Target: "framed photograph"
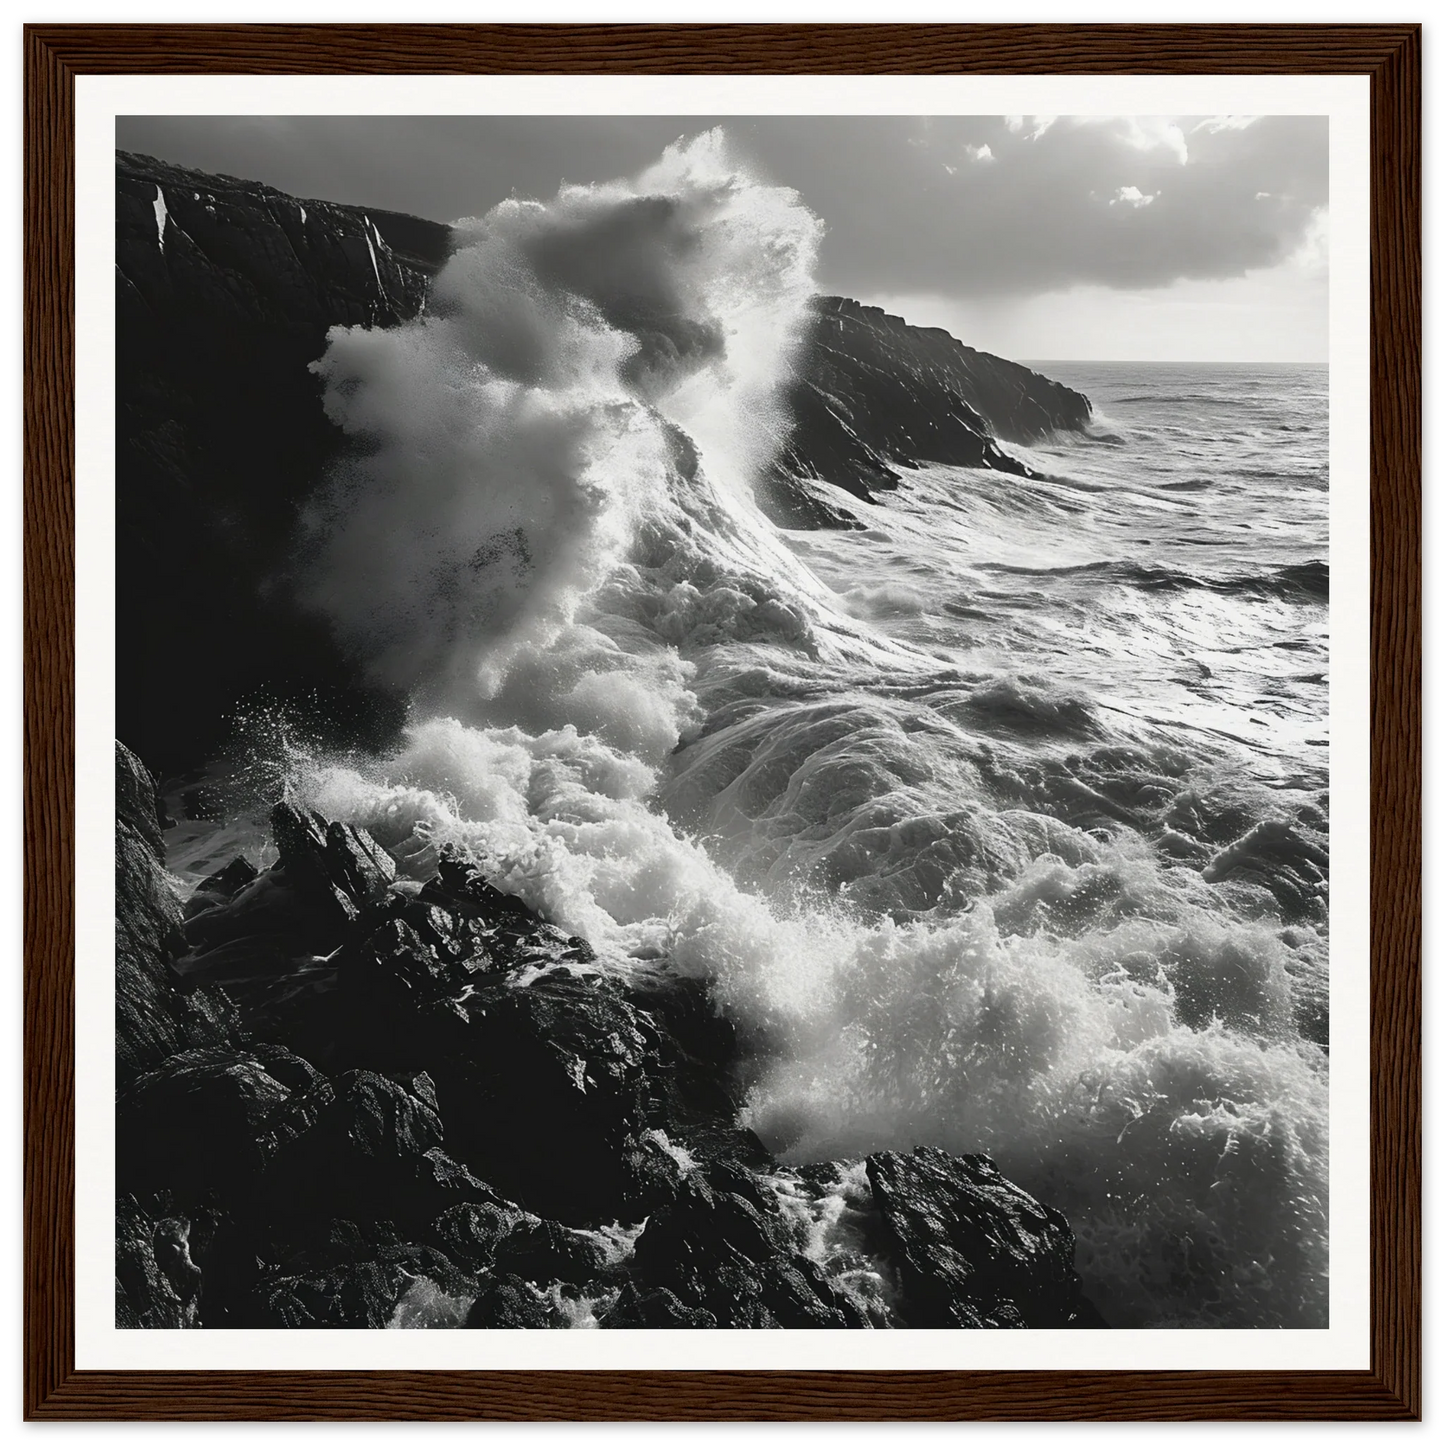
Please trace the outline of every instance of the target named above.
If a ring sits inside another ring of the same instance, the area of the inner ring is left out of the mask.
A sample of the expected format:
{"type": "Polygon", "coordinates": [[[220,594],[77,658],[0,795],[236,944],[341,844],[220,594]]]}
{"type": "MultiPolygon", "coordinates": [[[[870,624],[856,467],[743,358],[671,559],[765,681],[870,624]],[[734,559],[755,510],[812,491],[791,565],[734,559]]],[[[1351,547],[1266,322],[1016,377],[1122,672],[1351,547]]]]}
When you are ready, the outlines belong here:
{"type": "Polygon", "coordinates": [[[26,1406],[27,1418],[1419,1419],[1419,934],[1420,74],[1419,27],[51,27],[26,30],[26,1406]]]}

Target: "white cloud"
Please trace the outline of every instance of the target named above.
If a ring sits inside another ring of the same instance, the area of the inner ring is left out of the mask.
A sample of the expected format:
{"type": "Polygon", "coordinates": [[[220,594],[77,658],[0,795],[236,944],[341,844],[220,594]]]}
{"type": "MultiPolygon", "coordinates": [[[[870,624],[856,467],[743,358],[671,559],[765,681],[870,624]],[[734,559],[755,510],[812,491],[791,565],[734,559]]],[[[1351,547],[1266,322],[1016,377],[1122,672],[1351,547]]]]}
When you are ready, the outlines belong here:
{"type": "Polygon", "coordinates": [[[1037,115],[1031,116],[1011,115],[1004,118],[1007,130],[1015,135],[1026,131],[1025,139],[1038,140],[1048,132],[1059,118],[1057,115],[1037,115]]]}
{"type": "Polygon", "coordinates": [[[1312,215],[1297,249],[1287,259],[1284,265],[1306,276],[1326,277],[1328,273],[1330,231],[1328,207],[1323,206],[1316,209],[1312,215]]]}
{"type": "Polygon", "coordinates": [[[985,143],[980,145],[965,145],[964,150],[972,161],[980,163],[987,163],[994,162],[996,158],[990,146],[985,143]]]}
{"type": "MultiPolygon", "coordinates": [[[[1182,127],[1175,119],[1166,116],[1098,115],[1062,118],[1064,127],[1073,131],[1089,130],[1106,133],[1131,150],[1144,154],[1161,151],[1168,153],[1181,167],[1189,162],[1189,149],[1182,127]]],[[[1026,120],[1032,124],[1028,139],[1040,138],[1061,117],[1012,117],[1020,123],[1009,127],[1016,134],[1026,120]]]]}
{"type": "Polygon", "coordinates": [[[1218,115],[1204,118],[1193,127],[1193,132],[1203,132],[1210,134],[1231,130],[1243,130],[1254,124],[1258,117],[1245,115],[1218,115]]]}
{"type": "Polygon", "coordinates": [[[1177,123],[1165,117],[1128,116],[1121,135],[1122,140],[1133,149],[1143,152],[1162,150],[1170,152],[1181,166],[1188,164],[1189,150],[1182,130],[1177,123]]]}
{"type": "Polygon", "coordinates": [[[1137,209],[1150,205],[1155,200],[1158,193],[1148,194],[1143,193],[1138,187],[1130,185],[1120,188],[1113,199],[1108,203],[1112,206],[1122,203],[1137,209]]]}

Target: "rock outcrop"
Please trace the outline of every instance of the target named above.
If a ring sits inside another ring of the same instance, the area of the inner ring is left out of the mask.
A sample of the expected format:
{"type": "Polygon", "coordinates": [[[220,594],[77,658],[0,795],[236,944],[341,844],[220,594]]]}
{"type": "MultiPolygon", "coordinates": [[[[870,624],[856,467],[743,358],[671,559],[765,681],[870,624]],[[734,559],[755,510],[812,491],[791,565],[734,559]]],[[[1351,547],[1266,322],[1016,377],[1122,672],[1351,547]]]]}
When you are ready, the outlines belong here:
{"type": "Polygon", "coordinates": [[[211,1045],[226,1045],[236,1042],[238,1021],[229,999],[217,990],[202,987],[183,992],[174,987],[173,966],[188,947],[182,927],[182,910],[174,884],[164,869],[164,849],[154,784],[143,764],[123,744],[116,743],[116,1001],[117,1078],[121,1085],[183,1050],[211,1045]]]}
{"type": "Polygon", "coordinates": [[[288,596],[287,577],[299,514],[338,445],[338,433],[322,412],[320,382],[306,368],[323,354],[331,325],[393,325],[421,309],[429,277],[445,255],[449,230],[415,218],[294,198],[257,183],[204,174],[122,152],[117,155],[116,285],[117,289],[117,703],[121,732],[153,766],[170,769],[211,755],[226,709],[248,694],[317,690],[360,736],[386,729],[399,704],[359,683],[321,621],[307,618],[288,596]]]}
{"type": "Polygon", "coordinates": [[[843,297],[820,297],[786,398],[794,420],[792,435],[759,496],[763,506],[781,525],[811,527],[847,524],[849,517],[806,483],[824,482],[865,502],[900,483],[900,468],[926,463],[988,468],[1025,477],[1033,473],[1000,442],[1032,443],[1054,432],[1083,429],[1092,414],[1086,397],[1021,365],[966,346],[941,329],[916,327],[879,309],[843,297]]]}
{"type": "Polygon", "coordinates": [[[837,1328],[866,1326],[867,1320],[848,1295],[835,1288],[817,1264],[805,1254],[770,1190],[749,1171],[723,1166],[704,1173],[691,1174],[673,1202],[650,1217],[634,1252],[633,1276],[645,1290],[675,1299],[683,1308],[724,1328],[837,1328]]]}
{"type": "Polygon", "coordinates": [[[1003,1178],[989,1161],[926,1150],[785,1170],[736,1118],[742,1100],[738,1040],[697,980],[677,978],[664,963],[627,971],[606,968],[590,949],[496,888],[465,853],[441,850],[430,878],[410,878],[368,832],[279,803],[270,816],[278,861],[264,872],[239,859],[205,881],[182,908],[162,862],[155,793],[144,768],[118,749],[118,872],[117,1324],[129,1328],[560,1328],[592,1323],[607,1328],[1076,1327],[1099,1322],[1080,1295],[1067,1222],[1003,1178]],[[846,1211],[853,1232],[835,1241],[828,1229],[846,1211]]]}
{"type": "Polygon", "coordinates": [[[907,1324],[922,1327],[1065,1327],[1080,1320],[1080,1284],[1073,1268],[1074,1239],[1065,1219],[1004,1178],[990,1160],[981,1156],[955,1158],[936,1148],[919,1148],[909,1155],[886,1152],[869,1157],[866,1168],[907,1304],[907,1324]]]}

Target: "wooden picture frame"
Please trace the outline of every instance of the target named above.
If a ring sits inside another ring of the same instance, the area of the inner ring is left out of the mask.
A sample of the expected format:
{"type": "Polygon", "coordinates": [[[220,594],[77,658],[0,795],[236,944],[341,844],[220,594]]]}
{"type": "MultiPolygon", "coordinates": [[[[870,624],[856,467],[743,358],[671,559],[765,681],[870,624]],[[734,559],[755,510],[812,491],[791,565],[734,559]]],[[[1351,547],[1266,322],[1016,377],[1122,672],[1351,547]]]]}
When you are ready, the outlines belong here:
{"type": "Polygon", "coordinates": [[[1421,1409],[1421,28],[1415,26],[28,26],[25,33],[25,1413],[27,1419],[1419,1419],[1421,1409]],[[590,73],[1356,74],[1370,77],[1371,161],[1371,1367],[1367,1371],[82,1371],[75,1364],[75,77],[96,74],[314,74],[590,73]]]}

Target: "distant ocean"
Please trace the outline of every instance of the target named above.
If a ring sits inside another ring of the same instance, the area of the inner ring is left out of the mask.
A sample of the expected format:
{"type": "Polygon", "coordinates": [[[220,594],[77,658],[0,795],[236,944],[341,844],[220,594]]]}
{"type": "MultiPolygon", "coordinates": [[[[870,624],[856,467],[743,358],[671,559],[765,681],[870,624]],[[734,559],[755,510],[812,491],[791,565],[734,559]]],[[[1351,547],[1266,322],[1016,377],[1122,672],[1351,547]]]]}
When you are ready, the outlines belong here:
{"type": "MultiPolygon", "coordinates": [[[[1041,479],[941,467],[909,471],[854,532],[778,532],[753,506],[749,482],[779,425],[766,406],[786,368],[786,336],[812,293],[802,224],[742,188],[678,285],[705,289],[747,365],[697,371],[643,405],[618,387],[615,333],[575,307],[534,297],[524,333],[484,266],[448,268],[452,332],[424,318],[390,333],[338,332],[323,367],[333,417],[374,440],[363,470],[339,480],[320,535],[312,599],[417,700],[404,745],[387,758],[320,757],[295,744],[284,761],[295,800],[366,826],[423,872],[440,841],[468,843],[497,880],[625,971],[659,959],[710,981],[753,1058],[747,1122],[792,1166],[924,1143],[983,1153],[1074,1225],[1086,1291],[1114,1326],[1322,1326],[1327,1306],[1328,373],[1320,367],[1041,364],[1094,401],[1092,430],[1020,451],[1041,479]],[[524,393],[460,368],[452,349],[474,334],[533,347],[538,386],[524,393]],[[481,511],[495,519],[493,544],[451,556],[481,511]],[[675,429],[698,444],[692,467],[675,429]]],[[[192,880],[233,857],[243,826],[197,829],[171,843],[171,866],[192,880]]],[[[847,1199],[814,1220],[819,1257],[842,1246],[847,1199]]]]}

